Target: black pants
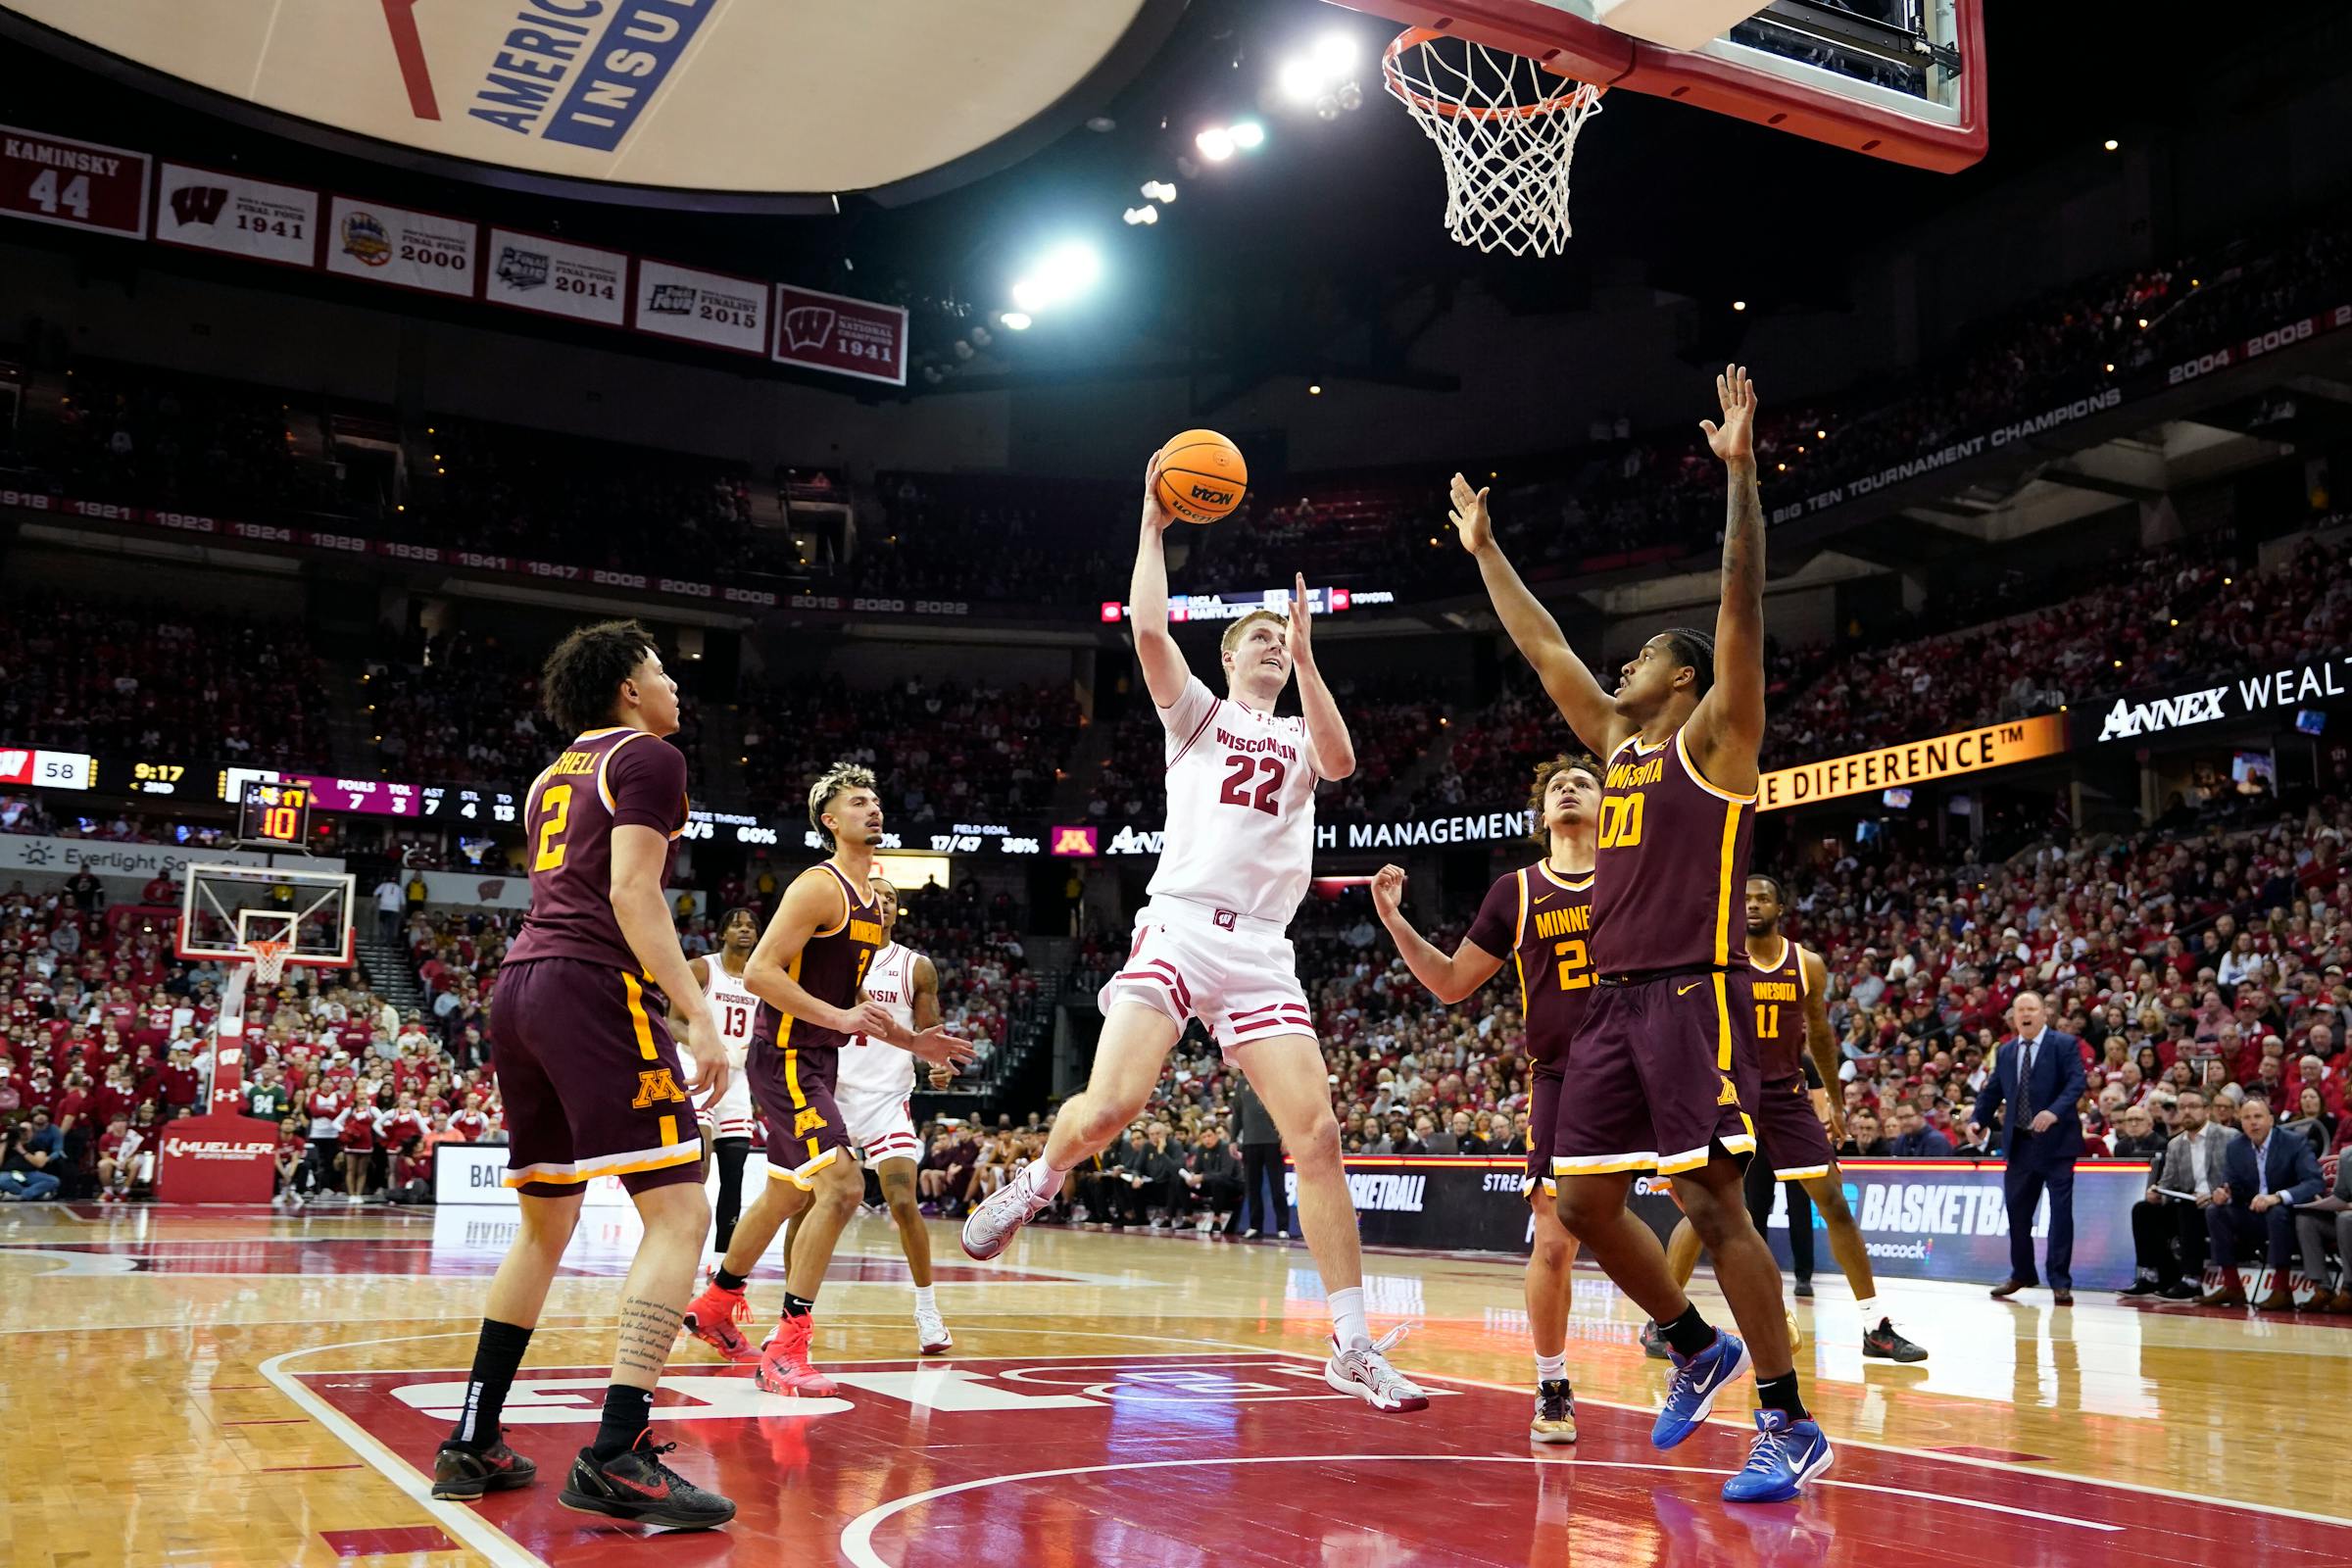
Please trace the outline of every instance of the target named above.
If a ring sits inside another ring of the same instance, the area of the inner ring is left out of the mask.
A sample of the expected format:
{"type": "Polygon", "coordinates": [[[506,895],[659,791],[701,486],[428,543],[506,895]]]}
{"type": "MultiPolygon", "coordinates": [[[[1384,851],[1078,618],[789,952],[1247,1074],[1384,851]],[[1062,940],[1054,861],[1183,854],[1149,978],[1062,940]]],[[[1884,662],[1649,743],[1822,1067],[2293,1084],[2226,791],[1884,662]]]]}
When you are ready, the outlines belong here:
{"type": "Polygon", "coordinates": [[[337,1138],[330,1136],[325,1138],[313,1138],[309,1140],[304,1167],[310,1177],[305,1188],[310,1193],[345,1191],[340,1162],[341,1148],[337,1138]]]}
{"type": "Polygon", "coordinates": [[[743,1176],[751,1142],[748,1138],[730,1137],[713,1141],[711,1152],[718,1170],[719,1188],[715,1211],[714,1250],[722,1253],[727,1250],[742,1208],[743,1176]]]}
{"type": "Polygon", "coordinates": [[[2132,1206],[2131,1217],[2136,1266],[2141,1275],[2168,1285],[2182,1280],[2194,1283],[2201,1277],[2209,1249],[2203,1210],[2193,1203],[2171,1200],[2151,1202],[2142,1199],[2132,1206]]]}
{"type": "Polygon", "coordinates": [[[1231,1176],[1209,1176],[1194,1192],[1195,1205],[1200,1209],[1210,1212],[1232,1212],[1238,1206],[1243,1189],[1240,1180],[1231,1176]]]}
{"type": "Polygon", "coordinates": [[[1290,1230],[1290,1218],[1280,1143],[1270,1144],[1245,1144],[1241,1146],[1244,1166],[1243,1197],[1251,1209],[1253,1227],[1264,1235],[1284,1235],[1290,1230]]]}
{"type": "Polygon", "coordinates": [[[1744,1193],[1749,1214],[1759,1234],[1768,1236],[1768,1223],[1774,1204],[1774,1188],[1787,1189],[1788,1238],[1794,1278],[1808,1284],[1814,1274],[1815,1254],[1813,1227],[1814,1211],[1812,1201],[1799,1182],[1779,1182],[1760,1152],[1750,1157],[1745,1174],[1744,1193]]]}

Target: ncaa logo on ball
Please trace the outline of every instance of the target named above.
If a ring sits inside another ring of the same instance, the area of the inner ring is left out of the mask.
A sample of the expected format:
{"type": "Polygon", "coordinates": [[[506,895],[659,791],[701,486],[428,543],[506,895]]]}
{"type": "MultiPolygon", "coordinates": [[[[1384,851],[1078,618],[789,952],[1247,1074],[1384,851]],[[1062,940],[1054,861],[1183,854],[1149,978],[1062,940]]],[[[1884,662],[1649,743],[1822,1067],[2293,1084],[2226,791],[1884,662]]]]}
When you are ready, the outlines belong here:
{"type": "Polygon", "coordinates": [[[1231,508],[1236,502],[1237,497],[1234,491],[1197,483],[1191,488],[1191,498],[1213,507],[1231,508]]]}
{"type": "Polygon", "coordinates": [[[381,267],[389,260],[391,252],[388,231],[381,221],[365,212],[353,212],[344,220],[342,241],[344,252],[368,267],[381,267]]]}

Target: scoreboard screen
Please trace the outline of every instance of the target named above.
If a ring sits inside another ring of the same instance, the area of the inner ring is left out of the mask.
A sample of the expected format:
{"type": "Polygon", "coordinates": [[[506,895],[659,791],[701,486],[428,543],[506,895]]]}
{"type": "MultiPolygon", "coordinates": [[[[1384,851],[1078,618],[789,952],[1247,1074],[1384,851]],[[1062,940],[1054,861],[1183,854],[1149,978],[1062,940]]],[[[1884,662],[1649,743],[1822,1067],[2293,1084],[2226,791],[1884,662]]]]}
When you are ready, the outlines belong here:
{"type": "Polygon", "coordinates": [[[300,846],[307,840],[313,797],[309,787],[300,783],[249,780],[244,785],[240,807],[238,837],[244,840],[265,841],[300,846]]]}

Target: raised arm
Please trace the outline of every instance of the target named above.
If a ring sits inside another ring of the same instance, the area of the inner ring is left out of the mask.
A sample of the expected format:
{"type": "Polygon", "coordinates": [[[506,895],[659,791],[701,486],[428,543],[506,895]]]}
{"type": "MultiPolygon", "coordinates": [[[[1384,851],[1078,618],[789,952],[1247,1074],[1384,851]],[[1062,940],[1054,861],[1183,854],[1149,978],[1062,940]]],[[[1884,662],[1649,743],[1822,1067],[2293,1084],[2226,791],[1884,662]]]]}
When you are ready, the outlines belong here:
{"type": "Polygon", "coordinates": [[[611,831],[609,900],[623,938],[644,974],[659,986],[683,1033],[686,1053],[693,1065],[688,1092],[723,1093],[729,1070],[701,988],[680,946],[662,885],[670,844],[662,830],[638,823],[618,823],[611,831]]]}
{"type": "Polygon", "coordinates": [[[1349,777],[1356,768],[1352,741],[1333,696],[1315,663],[1310,637],[1310,611],[1302,572],[1297,576],[1286,635],[1287,648],[1298,685],[1311,762],[1318,777],[1335,781],[1349,777]]]}
{"type": "Polygon", "coordinates": [[[1693,711],[1685,731],[1686,745],[1712,784],[1741,795],[1755,789],[1764,721],[1764,525],[1752,441],[1757,393],[1743,367],[1730,366],[1717,380],[1723,422],[1701,421],[1708,443],[1727,468],[1728,501],[1714,654],[1714,683],[1693,711]]]}
{"type": "Polygon", "coordinates": [[[1632,730],[1617,714],[1613,701],[1567,643],[1556,620],[1525,585],[1494,540],[1486,488],[1474,490],[1459,472],[1451,479],[1451,521],[1461,545],[1474,557],[1493,606],[1515,646],[1535,670],[1547,695],[1583,744],[1606,759],[1632,730]]]}
{"type": "Polygon", "coordinates": [[[1800,947],[1798,951],[1805,991],[1803,1011],[1806,1049],[1828,1092],[1829,1127],[1833,1145],[1844,1141],[1844,1128],[1839,1090],[1840,1053],[1828,1017],[1826,1003],[1827,979],[1826,963],[1819,954],[1800,947]]]}
{"type": "Polygon", "coordinates": [[[1130,583],[1130,624],[1147,687],[1157,707],[1168,709],[1182,696],[1189,678],[1189,668],[1168,628],[1168,595],[1163,534],[1175,517],[1157,499],[1156,488],[1162,459],[1156,453],[1148,467],[1140,529],[1139,549],[1130,583]]]}
{"type": "Polygon", "coordinates": [[[1421,936],[1401,913],[1400,902],[1407,875],[1398,866],[1387,865],[1372,880],[1372,894],[1379,919],[1397,946],[1398,953],[1416,979],[1444,1004],[1456,1004],[1484,985],[1500,969],[1503,959],[1466,939],[1449,957],[1421,936]]]}

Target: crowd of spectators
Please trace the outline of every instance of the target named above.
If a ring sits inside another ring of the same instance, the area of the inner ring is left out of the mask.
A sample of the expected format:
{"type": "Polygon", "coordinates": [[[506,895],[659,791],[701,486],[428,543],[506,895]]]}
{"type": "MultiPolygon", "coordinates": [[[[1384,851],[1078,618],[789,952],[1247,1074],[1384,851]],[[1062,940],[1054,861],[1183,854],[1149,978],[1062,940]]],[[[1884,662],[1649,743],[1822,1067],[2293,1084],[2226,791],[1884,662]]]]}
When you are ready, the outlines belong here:
{"type": "Polygon", "coordinates": [[[298,623],[197,611],[183,601],[147,604],[26,590],[0,597],[0,736],[8,741],[122,758],[162,757],[266,761],[284,766],[326,767],[328,700],[322,662],[306,629],[298,623]]]}

